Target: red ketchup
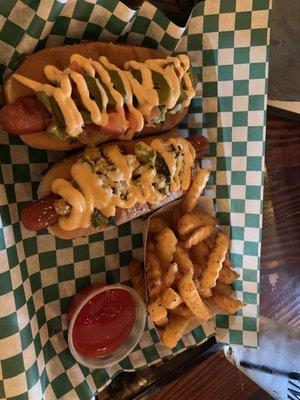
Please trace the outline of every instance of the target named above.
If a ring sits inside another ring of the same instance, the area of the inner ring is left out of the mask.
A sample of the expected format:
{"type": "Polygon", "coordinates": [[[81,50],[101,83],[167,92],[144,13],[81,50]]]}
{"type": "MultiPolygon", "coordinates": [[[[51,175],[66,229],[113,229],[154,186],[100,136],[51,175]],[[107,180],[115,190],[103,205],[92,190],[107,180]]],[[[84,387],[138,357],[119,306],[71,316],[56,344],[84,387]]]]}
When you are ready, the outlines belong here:
{"type": "MultiPolygon", "coordinates": [[[[121,288],[114,288],[106,290],[95,295],[80,311],[75,321],[73,331],[73,344],[76,351],[83,356],[96,358],[95,357],[108,355],[118,349],[126,340],[130,334],[134,325],[135,319],[135,304],[130,294],[121,288]]],[[[75,310],[68,310],[71,312],[75,310]]]]}

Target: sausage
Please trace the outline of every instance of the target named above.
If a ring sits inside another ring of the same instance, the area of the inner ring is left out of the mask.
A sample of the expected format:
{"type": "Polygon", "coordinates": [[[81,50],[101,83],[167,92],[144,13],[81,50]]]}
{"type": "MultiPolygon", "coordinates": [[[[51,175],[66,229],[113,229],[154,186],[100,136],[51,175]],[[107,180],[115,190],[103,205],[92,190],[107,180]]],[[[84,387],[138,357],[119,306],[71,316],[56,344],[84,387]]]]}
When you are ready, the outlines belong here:
{"type": "Polygon", "coordinates": [[[28,230],[32,231],[36,231],[45,228],[54,224],[58,221],[59,216],[56,212],[54,208],[54,201],[61,197],[55,194],[51,194],[47,196],[30,204],[23,209],[21,213],[21,219],[24,225],[28,230]]]}
{"type": "MultiPolygon", "coordinates": [[[[53,205],[54,201],[61,198],[55,194],[51,194],[26,206],[21,213],[21,219],[26,229],[33,231],[36,231],[48,227],[57,223],[59,216],[56,212],[53,205]]],[[[126,210],[117,208],[116,215],[116,220],[118,225],[139,217],[174,200],[182,195],[181,190],[180,192],[172,193],[158,205],[154,206],[150,208],[148,204],[143,205],[139,204],[135,205],[132,209],[126,210]]],[[[208,148],[208,141],[203,137],[200,136],[196,137],[190,137],[186,139],[191,142],[197,153],[197,158],[204,155],[208,148]]],[[[134,147],[132,142],[126,142],[126,153],[131,154],[134,147]]],[[[105,230],[106,226],[104,226],[99,229],[93,231],[105,230]]],[[[78,232],[88,231],[80,229],[78,232]]],[[[82,236],[80,235],[73,235],[76,236],[82,236]]]]}
{"type": "MultiPolygon", "coordinates": [[[[10,134],[16,135],[20,135],[42,131],[47,129],[50,124],[52,119],[51,115],[43,104],[35,98],[29,97],[25,97],[19,99],[12,103],[5,105],[0,111],[0,123],[5,131],[10,134]]],[[[98,135],[100,134],[117,137],[125,132],[121,127],[121,123],[122,123],[120,115],[116,112],[112,112],[108,114],[109,118],[107,126],[101,127],[95,124],[86,124],[83,128],[83,137],[90,135],[98,135]]]]}
{"type": "Polygon", "coordinates": [[[43,105],[42,103],[35,98],[27,97],[20,98],[13,103],[7,104],[0,111],[0,123],[5,131],[15,135],[26,134],[45,130],[51,122],[51,115],[43,105]]]}
{"type": "MultiPolygon", "coordinates": [[[[52,117],[44,105],[34,97],[24,97],[6,105],[0,110],[0,124],[7,133],[15,135],[20,135],[29,134],[46,130],[52,121],[52,117]]],[[[78,138],[83,144],[92,144],[97,143],[97,138],[101,135],[116,138],[126,132],[121,126],[122,122],[120,114],[116,112],[108,112],[108,124],[104,127],[91,123],[83,125],[83,131],[78,138]]],[[[144,128],[145,133],[150,134],[160,128],[161,133],[162,132],[170,129],[167,125],[165,128],[163,123],[153,127],[153,121],[157,115],[158,109],[157,107],[146,120],[147,124],[144,128]]],[[[126,115],[129,122],[129,128],[135,130],[136,128],[136,121],[130,113],[126,115]]],[[[173,118],[176,122],[180,113],[174,117],[171,113],[170,116],[170,121],[173,127],[173,118]]]]}

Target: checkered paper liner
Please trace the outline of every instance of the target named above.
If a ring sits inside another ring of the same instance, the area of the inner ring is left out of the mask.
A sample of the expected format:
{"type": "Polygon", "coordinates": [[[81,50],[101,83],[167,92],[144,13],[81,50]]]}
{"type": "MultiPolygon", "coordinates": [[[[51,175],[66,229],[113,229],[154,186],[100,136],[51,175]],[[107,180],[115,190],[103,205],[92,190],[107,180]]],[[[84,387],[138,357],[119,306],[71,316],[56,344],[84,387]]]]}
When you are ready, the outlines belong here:
{"type": "MultiPolygon", "coordinates": [[[[231,227],[231,258],[241,276],[235,285],[238,296],[248,305],[235,316],[217,315],[216,323],[219,342],[257,346],[257,334],[259,265],[262,213],[265,119],[268,62],[267,53],[269,38],[269,0],[208,0],[195,6],[186,27],[180,29],[151,4],[144,2],[137,12],[114,0],[65,1],[49,0],[0,1],[0,73],[2,77],[15,69],[24,55],[48,46],[68,44],[86,40],[123,41],[148,47],[159,47],[168,53],[188,51],[200,81],[197,86],[197,94],[190,107],[188,115],[178,129],[185,134],[206,136],[211,143],[209,156],[202,164],[218,172],[212,174],[206,194],[216,198],[217,215],[222,225],[231,227]]],[[[89,370],[76,363],[66,346],[67,331],[66,310],[72,296],[86,285],[96,282],[117,283],[128,283],[128,264],[132,257],[142,258],[142,220],[137,220],[106,232],[71,241],[62,241],[44,231],[36,234],[26,231],[19,221],[20,209],[35,197],[41,174],[50,164],[62,157],[62,153],[39,151],[25,146],[18,137],[9,136],[2,132],[0,152],[1,167],[0,206],[1,216],[0,247],[0,398],[13,399],[91,399],[95,393],[109,383],[113,376],[121,370],[133,370],[156,362],[172,354],[160,344],[153,326],[149,320],[139,344],[133,353],[118,365],[108,369],[89,370]]],[[[207,322],[183,338],[172,353],[177,354],[187,348],[201,343],[215,333],[212,324],[207,322]]]]}

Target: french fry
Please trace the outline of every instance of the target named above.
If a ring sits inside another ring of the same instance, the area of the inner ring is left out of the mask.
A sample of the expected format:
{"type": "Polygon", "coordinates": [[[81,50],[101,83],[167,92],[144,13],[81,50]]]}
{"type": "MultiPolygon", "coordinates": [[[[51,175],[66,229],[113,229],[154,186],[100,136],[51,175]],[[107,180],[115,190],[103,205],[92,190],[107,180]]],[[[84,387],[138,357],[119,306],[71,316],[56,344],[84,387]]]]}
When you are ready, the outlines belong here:
{"type": "Polygon", "coordinates": [[[167,269],[163,275],[163,284],[167,287],[168,287],[172,286],[176,278],[176,276],[178,272],[178,267],[177,263],[172,263],[167,269]]]}
{"type": "Polygon", "coordinates": [[[219,294],[215,293],[212,297],[211,299],[212,299],[214,303],[220,310],[229,314],[235,314],[237,310],[245,306],[246,305],[239,300],[224,296],[224,295],[219,294]]]}
{"type": "Polygon", "coordinates": [[[187,318],[189,318],[193,316],[193,314],[190,309],[185,305],[187,304],[182,303],[181,304],[174,308],[171,312],[173,314],[181,316],[187,318]]]}
{"type": "Polygon", "coordinates": [[[176,247],[177,239],[173,232],[170,228],[166,227],[158,234],[155,236],[157,242],[156,247],[157,251],[157,255],[163,267],[165,268],[171,263],[176,247]]]}
{"type": "Polygon", "coordinates": [[[193,279],[193,281],[198,292],[199,294],[200,292],[200,282],[199,278],[198,278],[194,276],[193,279]]]}
{"type": "Polygon", "coordinates": [[[194,208],[196,204],[198,199],[203,191],[209,178],[210,172],[210,170],[206,169],[199,169],[195,178],[192,182],[190,187],[183,200],[181,204],[181,208],[183,212],[187,213],[191,212],[194,208]]]}
{"type": "Polygon", "coordinates": [[[166,308],[171,310],[178,306],[182,303],[182,299],[178,293],[173,289],[169,287],[167,288],[166,288],[162,294],[162,298],[161,296],[163,306],[166,308]]]}
{"type": "Polygon", "coordinates": [[[201,263],[196,263],[192,264],[194,265],[194,278],[198,279],[200,276],[203,269],[204,269],[206,265],[205,261],[204,263],[200,262],[201,263]]]}
{"type": "Polygon", "coordinates": [[[188,324],[188,319],[177,315],[170,315],[168,323],[165,325],[164,330],[162,336],[162,342],[167,348],[172,349],[176,346],[178,342],[185,332],[188,324]]]}
{"type": "Polygon", "coordinates": [[[218,279],[215,286],[212,290],[214,294],[215,293],[229,297],[233,294],[233,290],[230,286],[218,281],[218,279]]]}
{"type": "Polygon", "coordinates": [[[176,249],[174,255],[174,260],[177,264],[180,272],[184,274],[189,273],[187,274],[193,275],[194,273],[194,267],[192,262],[187,251],[183,246],[182,243],[178,242],[176,246],[176,249]]]}
{"type": "Polygon", "coordinates": [[[156,300],[148,304],[148,311],[150,316],[155,324],[155,325],[159,326],[163,326],[167,324],[168,320],[167,310],[166,309],[163,305],[160,297],[159,296],[156,300]]]}
{"type": "Polygon", "coordinates": [[[223,265],[224,266],[225,266],[231,269],[234,268],[230,260],[229,255],[228,253],[227,253],[224,260],[223,265]]]}
{"type": "Polygon", "coordinates": [[[205,239],[204,242],[207,246],[209,248],[210,252],[214,249],[215,243],[215,239],[214,235],[211,235],[211,236],[205,239]]]}
{"type": "Polygon", "coordinates": [[[161,267],[158,259],[154,253],[150,251],[146,251],[146,269],[147,273],[146,275],[147,283],[148,295],[150,300],[156,298],[159,294],[161,290],[162,286],[161,271],[161,267]]]}
{"type": "Polygon", "coordinates": [[[161,217],[156,217],[150,219],[148,231],[150,233],[155,233],[155,234],[160,232],[166,227],[168,227],[168,222],[164,219],[161,217]]]}
{"type": "Polygon", "coordinates": [[[194,282],[192,278],[188,273],[178,282],[178,287],[179,293],[183,300],[194,315],[198,317],[201,321],[206,321],[212,317],[211,313],[207,307],[202,301],[194,282]]]}
{"type": "Polygon", "coordinates": [[[144,274],[143,268],[141,262],[135,259],[134,259],[130,261],[129,269],[130,277],[133,288],[133,289],[137,291],[143,300],[144,300],[146,296],[146,292],[144,274]]]}
{"type": "Polygon", "coordinates": [[[201,226],[212,225],[216,225],[216,219],[210,215],[206,213],[200,212],[196,210],[195,210],[191,212],[183,215],[179,220],[177,224],[177,230],[179,234],[179,235],[184,236],[191,233],[192,231],[201,226]]]}
{"type": "Polygon", "coordinates": [[[218,280],[220,282],[224,284],[229,285],[239,278],[239,274],[238,273],[227,266],[226,267],[224,264],[219,273],[218,280]]]}
{"type": "Polygon", "coordinates": [[[173,211],[173,212],[170,219],[171,219],[171,225],[174,231],[176,231],[177,227],[177,224],[182,214],[180,207],[176,207],[173,211]]]}
{"type": "Polygon", "coordinates": [[[215,286],[226,254],[228,250],[229,244],[229,240],[227,236],[223,233],[219,231],[216,237],[215,245],[214,249],[208,258],[207,266],[202,273],[200,281],[200,292],[201,296],[206,297],[211,297],[211,289],[215,286]]]}
{"type": "Polygon", "coordinates": [[[213,233],[215,229],[215,226],[209,225],[205,226],[203,226],[198,228],[193,232],[190,235],[185,241],[184,244],[185,248],[189,249],[205,239],[213,233]]]}
{"type": "Polygon", "coordinates": [[[209,255],[211,251],[206,244],[205,241],[202,241],[193,246],[191,250],[193,258],[193,260],[197,263],[202,261],[203,260],[207,260],[209,255]]]}

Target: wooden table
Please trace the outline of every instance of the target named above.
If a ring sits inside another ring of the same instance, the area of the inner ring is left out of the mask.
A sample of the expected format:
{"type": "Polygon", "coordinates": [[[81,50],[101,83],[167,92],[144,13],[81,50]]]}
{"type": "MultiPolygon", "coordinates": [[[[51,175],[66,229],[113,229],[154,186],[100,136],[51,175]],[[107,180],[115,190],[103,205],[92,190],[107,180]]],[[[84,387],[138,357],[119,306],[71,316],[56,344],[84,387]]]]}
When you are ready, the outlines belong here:
{"type": "MultiPolygon", "coordinates": [[[[300,267],[300,121],[295,121],[269,115],[267,124],[266,163],[263,229],[262,242],[260,300],[260,314],[267,317],[295,326],[300,326],[300,267]]],[[[227,400],[231,399],[246,400],[266,400],[272,398],[227,361],[220,346],[214,345],[203,349],[192,349],[177,357],[167,366],[158,368],[154,366],[140,372],[119,377],[106,392],[100,395],[100,399],[108,398],[121,400],[130,399],[171,400],[227,400]]]]}
{"type": "Polygon", "coordinates": [[[300,122],[276,117],[269,117],[267,125],[265,190],[261,268],[261,303],[260,314],[295,326],[300,326],[300,267],[300,153],[300,122]]]}

